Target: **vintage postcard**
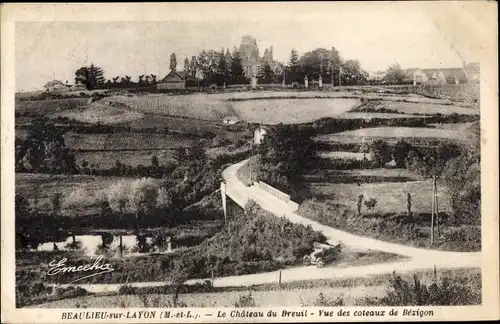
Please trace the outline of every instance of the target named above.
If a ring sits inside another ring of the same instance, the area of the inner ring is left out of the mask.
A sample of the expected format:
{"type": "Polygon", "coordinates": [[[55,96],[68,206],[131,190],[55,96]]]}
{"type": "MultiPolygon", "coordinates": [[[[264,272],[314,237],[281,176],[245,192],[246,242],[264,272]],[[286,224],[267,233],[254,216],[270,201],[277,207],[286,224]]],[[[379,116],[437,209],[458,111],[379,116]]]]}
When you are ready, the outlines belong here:
{"type": "Polygon", "coordinates": [[[499,319],[498,116],[497,2],[371,2],[68,4],[4,4],[1,8],[1,323],[108,323],[422,321],[499,319]]]}

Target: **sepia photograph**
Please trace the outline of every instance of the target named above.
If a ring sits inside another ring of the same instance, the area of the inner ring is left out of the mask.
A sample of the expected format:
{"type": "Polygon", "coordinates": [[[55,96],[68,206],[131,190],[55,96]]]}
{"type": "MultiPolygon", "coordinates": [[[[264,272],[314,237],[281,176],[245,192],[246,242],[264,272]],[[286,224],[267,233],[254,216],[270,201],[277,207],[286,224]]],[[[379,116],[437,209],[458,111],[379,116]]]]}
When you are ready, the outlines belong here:
{"type": "MultiPolygon", "coordinates": [[[[202,316],[212,321],[268,321],[270,317],[304,322],[318,315],[323,321],[341,317],[384,317],[399,306],[399,320],[421,320],[439,315],[432,306],[483,306],[484,283],[484,187],[484,140],[482,84],[486,67],[469,39],[446,38],[445,26],[422,5],[395,2],[354,4],[334,3],[327,14],[298,19],[265,16],[264,4],[237,19],[219,18],[144,20],[19,20],[12,23],[13,107],[1,107],[12,115],[12,201],[12,258],[15,296],[11,296],[16,309],[64,309],[57,320],[82,320],[80,309],[105,309],[109,312],[86,313],[85,319],[199,321],[202,316]],[[193,311],[202,308],[220,310],[209,313],[193,311]]],[[[492,227],[498,226],[498,203],[488,216],[492,227]]],[[[2,142],[2,170],[5,147],[2,142]]]]}

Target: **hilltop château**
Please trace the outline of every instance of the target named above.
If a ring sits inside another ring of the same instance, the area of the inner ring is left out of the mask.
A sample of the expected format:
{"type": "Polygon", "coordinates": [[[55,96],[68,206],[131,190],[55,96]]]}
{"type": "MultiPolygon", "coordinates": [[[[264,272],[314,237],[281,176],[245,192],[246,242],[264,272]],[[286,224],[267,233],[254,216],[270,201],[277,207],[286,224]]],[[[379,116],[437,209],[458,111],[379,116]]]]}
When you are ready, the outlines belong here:
{"type": "Polygon", "coordinates": [[[259,50],[256,39],[248,35],[246,35],[241,38],[241,43],[239,49],[239,53],[242,60],[242,64],[244,72],[247,78],[250,78],[257,75],[259,69],[261,65],[265,63],[269,64],[272,70],[276,72],[279,67],[278,63],[274,61],[273,56],[273,46],[264,50],[264,54],[261,58],[259,50]]]}

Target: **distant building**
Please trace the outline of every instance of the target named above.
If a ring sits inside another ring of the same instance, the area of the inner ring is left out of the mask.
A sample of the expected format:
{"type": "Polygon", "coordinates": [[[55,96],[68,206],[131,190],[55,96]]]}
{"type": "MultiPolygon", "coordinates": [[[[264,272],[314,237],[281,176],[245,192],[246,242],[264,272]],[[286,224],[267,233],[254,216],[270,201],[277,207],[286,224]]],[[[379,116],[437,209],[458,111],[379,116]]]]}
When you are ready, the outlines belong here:
{"type": "Polygon", "coordinates": [[[194,80],[194,78],[190,76],[188,72],[182,71],[172,71],[160,81],[158,82],[157,86],[158,90],[181,90],[186,89],[186,85],[188,81],[194,80]]]}
{"type": "Polygon", "coordinates": [[[444,84],[461,84],[473,82],[478,82],[479,78],[479,63],[470,63],[461,68],[430,69],[418,69],[420,68],[406,70],[407,75],[412,79],[414,85],[421,84],[443,85],[444,84]]]}
{"type": "Polygon", "coordinates": [[[223,119],[223,124],[226,125],[231,125],[235,124],[239,122],[239,120],[237,116],[228,116],[223,119]]]}
{"type": "Polygon", "coordinates": [[[265,126],[261,126],[254,130],[254,144],[258,145],[261,144],[266,134],[268,134],[269,130],[269,128],[265,126]]]}
{"type": "Polygon", "coordinates": [[[87,89],[85,85],[81,84],[74,84],[76,85],[71,85],[70,87],[70,91],[86,91],[87,89]]]}
{"type": "Polygon", "coordinates": [[[385,82],[385,78],[387,74],[386,71],[374,71],[370,73],[369,74],[368,81],[373,84],[381,84],[385,82]]]}
{"type": "Polygon", "coordinates": [[[273,45],[268,49],[266,48],[262,57],[260,57],[259,50],[256,39],[251,36],[246,35],[241,38],[241,43],[239,49],[239,53],[242,60],[242,66],[245,76],[249,79],[257,76],[259,70],[263,65],[267,63],[275,74],[281,74],[281,68],[278,63],[274,61],[273,54],[273,45]]]}

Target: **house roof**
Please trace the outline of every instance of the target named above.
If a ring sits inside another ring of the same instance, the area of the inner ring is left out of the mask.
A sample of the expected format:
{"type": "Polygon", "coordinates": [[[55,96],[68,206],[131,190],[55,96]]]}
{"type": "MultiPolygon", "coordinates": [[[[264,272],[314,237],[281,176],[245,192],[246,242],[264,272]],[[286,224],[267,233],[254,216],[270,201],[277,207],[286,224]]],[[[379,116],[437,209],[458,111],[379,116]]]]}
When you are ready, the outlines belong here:
{"type": "Polygon", "coordinates": [[[432,77],[435,72],[436,76],[438,76],[441,71],[446,79],[447,79],[451,77],[457,79],[455,80],[463,81],[467,81],[467,76],[463,68],[446,68],[444,69],[421,69],[421,71],[425,73],[427,75],[429,79],[432,79],[432,77]]]}
{"type": "Polygon", "coordinates": [[[193,79],[192,78],[192,76],[186,71],[172,71],[164,77],[161,81],[165,81],[169,76],[177,75],[179,77],[183,80],[193,79]]]}

